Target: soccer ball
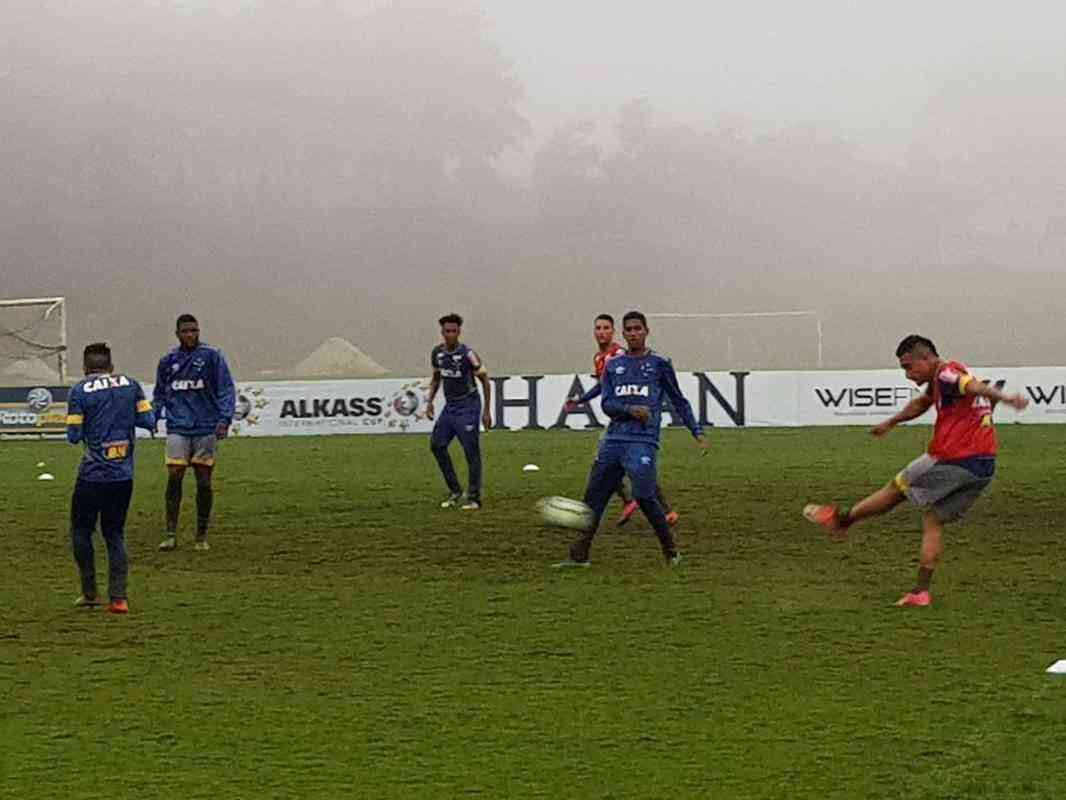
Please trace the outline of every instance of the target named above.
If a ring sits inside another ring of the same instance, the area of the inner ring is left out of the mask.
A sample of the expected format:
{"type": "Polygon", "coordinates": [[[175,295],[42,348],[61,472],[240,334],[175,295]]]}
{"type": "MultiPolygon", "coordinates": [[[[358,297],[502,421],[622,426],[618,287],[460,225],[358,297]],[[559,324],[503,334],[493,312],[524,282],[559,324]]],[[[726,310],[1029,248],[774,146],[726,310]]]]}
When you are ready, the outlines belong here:
{"type": "Polygon", "coordinates": [[[553,496],[540,499],[537,504],[537,509],[544,523],[551,526],[583,531],[587,531],[592,525],[594,515],[592,509],[583,502],[559,496],[553,496]]]}

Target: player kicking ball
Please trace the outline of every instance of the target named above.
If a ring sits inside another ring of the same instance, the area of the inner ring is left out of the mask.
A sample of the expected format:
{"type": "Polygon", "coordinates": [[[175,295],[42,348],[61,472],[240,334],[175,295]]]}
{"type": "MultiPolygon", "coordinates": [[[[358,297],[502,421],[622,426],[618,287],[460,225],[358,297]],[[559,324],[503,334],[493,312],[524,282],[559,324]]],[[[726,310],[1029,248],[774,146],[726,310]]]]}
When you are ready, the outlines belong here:
{"type": "MultiPolygon", "coordinates": [[[[581,396],[567,400],[565,407],[568,413],[573,413],[581,406],[589,403],[601,394],[601,383],[606,364],[609,360],[625,352],[625,348],[615,341],[615,319],[609,314],[604,313],[597,316],[594,322],[594,338],[598,348],[593,358],[593,377],[597,381],[595,385],[581,396]]],[[[639,507],[637,501],[632,499],[624,477],[615,491],[623,504],[623,511],[617,523],[620,527],[626,525],[639,507]]],[[[657,499],[663,507],[669,525],[675,525],[680,517],[679,513],[671,508],[660,487],[657,483],[656,490],[657,499]]]]}
{"type": "Polygon", "coordinates": [[[963,362],[941,359],[932,340],[912,334],[901,341],[895,353],[908,380],[927,388],[902,410],[870,431],[879,438],[901,423],[919,417],[934,405],[937,413],[932,440],[926,453],[913,461],[887,485],[849,508],[823,504],[808,504],[802,512],[807,519],[826,528],[833,537],[842,540],[851,526],[865,518],[882,515],[908,499],[923,510],[923,528],[917,584],[897,601],[897,606],[922,607],[931,605],[930,582],[942,554],[944,525],[960,519],[993,480],[996,462],[997,442],[992,420],[993,404],[1002,402],[1020,411],[1026,408],[1029,400],[1020,394],[1008,395],[974,377],[963,362]]]}
{"type": "Polygon", "coordinates": [[[623,477],[629,477],[634,497],[655,531],[668,564],[677,565],[681,559],[663,508],[656,496],[657,464],[664,394],[693,435],[699,447],[706,450],[709,445],[690,405],[681,392],[671,361],[645,346],[649,331],[645,316],[638,311],[630,311],[623,318],[623,334],[629,349],[608,362],[602,376],[603,411],[612,420],[601,442],[587,485],[584,501],[593,511],[592,522],[570,549],[570,558],[553,565],[558,568],[588,567],[591,544],[608,502],[623,477]]]}

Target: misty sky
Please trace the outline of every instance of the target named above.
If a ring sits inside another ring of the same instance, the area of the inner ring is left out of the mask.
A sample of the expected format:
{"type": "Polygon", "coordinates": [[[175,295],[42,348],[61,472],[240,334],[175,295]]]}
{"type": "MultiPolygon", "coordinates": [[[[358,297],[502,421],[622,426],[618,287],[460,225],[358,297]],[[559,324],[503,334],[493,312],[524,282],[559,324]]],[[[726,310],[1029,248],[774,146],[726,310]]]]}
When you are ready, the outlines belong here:
{"type": "Polygon", "coordinates": [[[661,107],[686,120],[712,120],[723,115],[751,123],[756,130],[811,122],[860,142],[878,155],[896,159],[906,147],[908,131],[949,67],[998,51],[1021,64],[1066,49],[1066,7],[1054,2],[975,3],[964,0],[901,0],[891,3],[857,3],[844,0],[723,2],[616,3],[609,0],[540,0],[484,0],[483,5],[526,88],[528,114],[543,128],[571,115],[609,116],[620,103],[632,97],[650,96],[661,107]]]}
{"type": "MultiPolygon", "coordinates": [[[[466,314],[470,336],[497,371],[563,371],[587,368],[591,316],[629,309],[716,312],[816,309],[825,315],[827,367],[888,366],[898,337],[919,329],[978,363],[1061,362],[1066,343],[1059,306],[1066,287],[1066,6],[1049,3],[895,2],[618,3],[605,0],[90,0],[77,4],[0,0],[0,297],[68,295],[71,342],[107,338],[145,375],[171,341],[173,316],[192,310],[245,375],[292,365],[332,335],[349,339],[398,375],[421,375],[441,312],[466,314]]],[[[660,325],[656,341],[686,369],[812,367],[812,326],[660,325]]]]}

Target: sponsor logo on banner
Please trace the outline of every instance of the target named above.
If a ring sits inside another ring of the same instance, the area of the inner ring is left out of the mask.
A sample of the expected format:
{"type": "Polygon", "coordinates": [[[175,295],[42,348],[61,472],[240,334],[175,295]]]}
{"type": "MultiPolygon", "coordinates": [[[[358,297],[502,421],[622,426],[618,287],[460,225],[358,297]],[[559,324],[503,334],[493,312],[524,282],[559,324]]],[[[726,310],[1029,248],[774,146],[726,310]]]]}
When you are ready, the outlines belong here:
{"type": "Polygon", "coordinates": [[[43,412],[49,408],[53,402],[53,395],[47,388],[41,387],[32,389],[28,394],[27,399],[27,405],[30,410],[38,413],[43,412]]]}
{"type": "Polygon", "coordinates": [[[14,388],[0,388],[0,434],[63,434],[66,429],[66,399],[69,393],[69,387],[18,387],[14,388]]]}
{"type": "Polygon", "coordinates": [[[1034,407],[1046,414],[1066,414],[1066,383],[1060,383],[1055,385],[1042,384],[1030,385],[1025,386],[1025,392],[1034,407]]]}
{"type": "Polygon", "coordinates": [[[388,400],[388,404],[383,415],[386,427],[391,430],[406,431],[415,423],[426,420],[426,395],[428,387],[423,380],[416,380],[403,385],[392,394],[388,400]]]}
{"type": "Polygon", "coordinates": [[[265,409],[269,407],[270,403],[264,387],[256,386],[245,386],[237,389],[233,423],[231,427],[231,435],[248,434],[249,430],[259,425],[261,416],[265,409]]]}
{"type": "Polygon", "coordinates": [[[831,409],[836,416],[865,416],[899,408],[905,405],[922,391],[914,387],[902,385],[889,386],[866,385],[868,386],[822,387],[815,386],[813,390],[819,404],[825,409],[831,409]]]}

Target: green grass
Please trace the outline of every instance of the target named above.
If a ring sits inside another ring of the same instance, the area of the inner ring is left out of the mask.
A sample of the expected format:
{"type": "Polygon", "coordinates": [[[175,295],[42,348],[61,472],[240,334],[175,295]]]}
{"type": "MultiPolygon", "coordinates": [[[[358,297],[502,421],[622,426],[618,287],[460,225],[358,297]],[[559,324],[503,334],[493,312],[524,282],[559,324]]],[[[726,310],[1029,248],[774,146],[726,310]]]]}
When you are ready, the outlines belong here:
{"type": "Polygon", "coordinates": [[[565,556],[569,534],[539,527],[532,505],[543,494],[580,495],[597,438],[586,433],[491,433],[484,437],[487,506],[474,516],[436,509],[444,493],[424,436],[238,440],[224,444],[218,469],[212,551],[191,549],[194,491],[187,485],[181,550],[158,553],[164,477],[158,442],[142,446],[129,527],[132,614],[126,619],[68,608],[78,590],[66,532],[66,514],[78,450],[59,443],[0,444],[3,483],[0,654],[0,798],[392,798],[483,797],[722,798],[1052,798],[1066,793],[1066,682],[1043,671],[1066,653],[1061,488],[1066,481],[1060,428],[1004,426],[999,478],[965,522],[949,530],[945,563],[935,578],[936,606],[920,611],[890,607],[914,578],[919,516],[909,507],[859,529],[845,545],[827,542],[797,513],[807,499],[851,500],[886,481],[923,447],[926,430],[906,429],[875,442],[858,429],[720,431],[706,460],[682,434],[667,435],[661,472],[664,488],[681,512],[682,569],[667,570],[643,520],[621,533],[608,524],[594,545],[592,570],[557,575],[546,565],[565,556]],[[41,459],[58,478],[53,484],[35,481],[41,459]]]}

